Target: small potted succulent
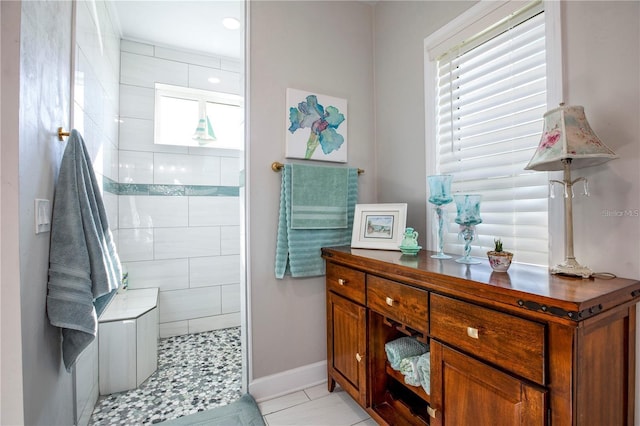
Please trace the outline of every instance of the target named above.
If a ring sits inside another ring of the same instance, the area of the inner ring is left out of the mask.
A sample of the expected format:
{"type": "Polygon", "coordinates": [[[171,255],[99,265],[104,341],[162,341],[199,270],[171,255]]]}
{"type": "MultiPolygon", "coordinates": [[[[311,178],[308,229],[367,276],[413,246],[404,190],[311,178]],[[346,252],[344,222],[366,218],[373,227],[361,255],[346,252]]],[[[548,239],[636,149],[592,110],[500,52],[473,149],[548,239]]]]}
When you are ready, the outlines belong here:
{"type": "Polygon", "coordinates": [[[499,272],[506,272],[510,266],[513,256],[512,252],[504,251],[503,246],[501,239],[497,238],[499,239],[494,239],[495,248],[491,251],[488,251],[487,254],[489,261],[490,265],[494,271],[499,272]]]}

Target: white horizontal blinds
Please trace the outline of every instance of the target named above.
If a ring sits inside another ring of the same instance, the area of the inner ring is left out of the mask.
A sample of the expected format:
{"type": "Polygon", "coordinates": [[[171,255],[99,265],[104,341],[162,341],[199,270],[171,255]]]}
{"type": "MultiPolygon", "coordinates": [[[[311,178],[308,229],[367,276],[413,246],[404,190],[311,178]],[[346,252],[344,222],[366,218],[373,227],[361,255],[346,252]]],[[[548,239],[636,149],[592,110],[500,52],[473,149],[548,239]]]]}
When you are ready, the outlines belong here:
{"type": "MultiPolygon", "coordinates": [[[[542,118],[546,110],[545,27],[543,12],[527,13],[513,17],[489,38],[484,32],[482,44],[468,42],[466,51],[463,43],[438,59],[437,104],[437,143],[438,173],[454,175],[453,192],[482,194],[480,213],[484,223],[477,226],[478,239],[472,246],[472,255],[486,257],[486,251],[492,248],[494,238],[502,238],[505,249],[514,252],[514,261],[546,265],[548,256],[547,207],[547,175],[543,173],[523,170],[539,143],[542,127],[542,118]]],[[[462,244],[457,237],[459,226],[454,223],[455,207],[454,203],[448,206],[450,226],[445,245],[445,251],[462,254],[462,244]]]]}

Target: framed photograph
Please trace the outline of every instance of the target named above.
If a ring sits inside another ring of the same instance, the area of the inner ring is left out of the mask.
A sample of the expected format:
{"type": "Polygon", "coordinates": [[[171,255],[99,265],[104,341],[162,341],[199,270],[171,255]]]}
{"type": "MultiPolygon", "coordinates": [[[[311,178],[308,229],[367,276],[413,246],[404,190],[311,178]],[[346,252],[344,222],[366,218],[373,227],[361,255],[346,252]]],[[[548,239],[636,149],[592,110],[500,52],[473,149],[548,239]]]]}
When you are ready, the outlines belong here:
{"type": "Polygon", "coordinates": [[[348,131],[347,100],[309,91],[288,88],[286,92],[286,118],[286,158],[291,158],[346,163],[347,159],[348,131]]]}
{"type": "Polygon", "coordinates": [[[407,204],[403,203],[389,204],[356,204],[355,209],[351,248],[358,248],[381,249],[390,250],[400,250],[399,247],[401,245],[406,224],[406,218],[407,204]]]}

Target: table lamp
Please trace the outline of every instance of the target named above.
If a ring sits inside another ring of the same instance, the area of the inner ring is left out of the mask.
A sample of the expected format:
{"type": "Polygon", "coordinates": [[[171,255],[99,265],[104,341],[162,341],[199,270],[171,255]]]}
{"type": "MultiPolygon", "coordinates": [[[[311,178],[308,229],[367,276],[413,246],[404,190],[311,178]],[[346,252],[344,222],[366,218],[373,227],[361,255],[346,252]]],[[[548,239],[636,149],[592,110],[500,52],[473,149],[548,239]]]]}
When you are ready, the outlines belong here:
{"type": "Polygon", "coordinates": [[[582,106],[566,106],[561,103],[559,107],[544,113],[544,127],[540,143],[533,157],[525,168],[526,170],[547,171],[556,171],[563,170],[563,180],[550,180],[550,195],[553,199],[553,185],[556,183],[564,186],[565,238],[565,262],[550,268],[550,273],[578,276],[589,278],[593,273],[588,267],[580,265],[575,259],[573,247],[573,224],[572,199],[574,195],[572,186],[582,180],[584,187],[584,194],[588,195],[587,179],[581,177],[572,181],[570,169],[594,166],[616,158],[616,154],[600,141],[588,123],[582,106]]]}

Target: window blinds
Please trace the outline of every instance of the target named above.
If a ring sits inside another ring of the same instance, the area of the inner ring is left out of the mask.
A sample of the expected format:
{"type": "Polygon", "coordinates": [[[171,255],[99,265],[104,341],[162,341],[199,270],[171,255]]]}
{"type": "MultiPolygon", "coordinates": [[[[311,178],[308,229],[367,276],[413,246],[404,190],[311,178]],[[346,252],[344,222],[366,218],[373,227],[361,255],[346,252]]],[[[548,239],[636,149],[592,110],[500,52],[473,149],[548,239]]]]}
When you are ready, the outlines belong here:
{"type": "MultiPolygon", "coordinates": [[[[492,249],[494,238],[502,238],[505,249],[514,252],[514,261],[544,265],[548,263],[547,203],[548,185],[546,173],[524,171],[525,167],[538,145],[543,125],[542,118],[546,110],[546,75],[544,14],[538,11],[533,15],[530,10],[512,18],[495,35],[480,43],[466,43],[448,52],[437,61],[437,167],[440,174],[454,174],[452,192],[482,194],[481,211],[483,223],[477,226],[477,240],[472,245],[472,255],[484,257],[487,250],[492,249]]],[[[462,243],[457,239],[458,226],[455,222],[455,206],[452,202],[449,207],[449,232],[445,240],[445,252],[462,253],[462,243]]]]}

